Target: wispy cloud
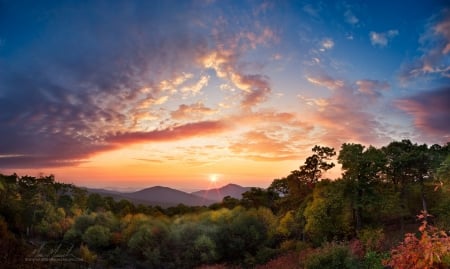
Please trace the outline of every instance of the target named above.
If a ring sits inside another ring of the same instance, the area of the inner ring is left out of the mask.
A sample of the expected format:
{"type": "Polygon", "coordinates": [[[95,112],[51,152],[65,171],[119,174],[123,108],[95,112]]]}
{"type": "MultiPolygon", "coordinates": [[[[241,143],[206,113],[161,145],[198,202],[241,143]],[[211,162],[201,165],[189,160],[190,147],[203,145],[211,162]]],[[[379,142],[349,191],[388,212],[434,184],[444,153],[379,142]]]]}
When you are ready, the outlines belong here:
{"type": "Polygon", "coordinates": [[[393,29],[386,32],[378,32],[372,31],[369,33],[370,41],[371,39],[371,44],[374,46],[384,47],[387,46],[391,39],[392,39],[398,35],[399,35],[399,31],[394,29],[393,29]]]}
{"type": "Polygon", "coordinates": [[[429,75],[434,75],[445,78],[450,78],[450,67],[448,63],[448,59],[450,52],[450,10],[445,10],[436,19],[434,16],[427,26],[427,31],[420,37],[422,55],[419,57],[411,60],[403,65],[400,71],[399,76],[401,82],[405,83],[414,79],[429,75]]]}
{"type": "Polygon", "coordinates": [[[360,80],[352,84],[340,79],[336,79],[326,74],[308,78],[309,82],[315,85],[323,86],[329,89],[333,90],[331,96],[327,98],[309,98],[303,97],[300,99],[316,109],[311,116],[311,120],[319,126],[322,131],[320,137],[327,144],[338,147],[347,141],[353,141],[368,144],[377,144],[388,139],[379,131],[384,129],[382,125],[371,112],[369,108],[374,105],[372,94],[375,89],[386,88],[385,83],[372,80],[360,80]],[[365,91],[359,91],[362,87],[365,91]]]}
{"type": "Polygon", "coordinates": [[[306,79],[311,83],[315,85],[320,86],[327,88],[331,90],[335,90],[343,87],[345,84],[343,80],[335,79],[326,74],[320,74],[322,75],[314,76],[307,76],[306,79]]]}
{"type": "Polygon", "coordinates": [[[347,23],[352,24],[350,25],[354,25],[358,23],[359,21],[359,19],[355,16],[351,10],[347,10],[344,15],[347,23]]]}
{"type": "Polygon", "coordinates": [[[365,80],[358,80],[355,82],[358,88],[358,91],[362,93],[374,96],[379,96],[380,94],[380,90],[386,90],[390,89],[390,86],[388,82],[375,80],[363,79],[365,80]]]}
{"type": "Polygon", "coordinates": [[[422,92],[407,98],[403,98],[394,102],[396,106],[413,117],[415,127],[427,136],[434,136],[434,138],[446,143],[450,137],[450,87],[446,87],[434,90],[422,92]]]}

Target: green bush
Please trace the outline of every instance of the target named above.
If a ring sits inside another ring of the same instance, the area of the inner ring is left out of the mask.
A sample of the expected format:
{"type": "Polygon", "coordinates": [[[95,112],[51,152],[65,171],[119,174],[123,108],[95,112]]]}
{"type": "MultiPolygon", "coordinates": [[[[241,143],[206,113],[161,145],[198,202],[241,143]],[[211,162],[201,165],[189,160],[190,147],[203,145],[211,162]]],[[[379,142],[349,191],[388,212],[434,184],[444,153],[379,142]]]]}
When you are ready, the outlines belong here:
{"type": "Polygon", "coordinates": [[[362,268],[373,269],[381,269],[385,268],[381,262],[389,257],[389,253],[380,253],[373,251],[369,251],[365,254],[364,258],[362,268]]]}
{"type": "Polygon", "coordinates": [[[357,258],[351,254],[349,247],[347,245],[333,242],[331,243],[326,243],[321,247],[317,249],[312,253],[307,256],[305,262],[305,268],[310,269],[330,269],[334,268],[347,269],[359,268],[357,258]]]}

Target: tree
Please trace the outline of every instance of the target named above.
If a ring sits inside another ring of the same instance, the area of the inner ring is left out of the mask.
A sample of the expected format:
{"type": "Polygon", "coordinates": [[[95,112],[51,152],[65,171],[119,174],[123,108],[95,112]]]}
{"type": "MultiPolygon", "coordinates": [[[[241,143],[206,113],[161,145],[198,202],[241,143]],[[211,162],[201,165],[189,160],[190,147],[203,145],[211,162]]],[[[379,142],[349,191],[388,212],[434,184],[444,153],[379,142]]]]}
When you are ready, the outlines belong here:
{"type": "Polygon", "coordinates": [[[374,200],[375,200],[377,195],[375,185],[381,180],[386,161],[385,157],[382,151],[371,146],[366,149],[360,144],[343,144],[339,153],[338,162],[342,165],[343,175],[343,179],[347,184],[348,195],[351,197],[354,220],[356,230],[360,230],[363,224],[363,209],[367,206],[374,200]]]}
{"type": "Polygon", "coordinates": [[[109,245],[110,241],[111,234],[109,228],[99,225],[93,225],[95,226],[90,226],[85,232],[82,237],[83,241],[87,243],[88,246],[95,249],[99,249],[105,247],[109,245]]]}
{"type": "Polygon", "coordinates": [[[295,170],[290,173],[295,176],[301,181],[306,183],[311,188],[315,187],[314,186],[322,177],[323,172],[327,171],[335,166],[333,162],[326,162],[331,160],[332,157],[336,155],[336,153],[333,148],[319,146],[315,145],[312,150],[314,154],[308,157],[305,162],[304,165],[300,166],[299,170],[295,170]]]}
{"type": "Polygon", "coordinates": [[[279,203],[287,207],[287,211],[295,209],[306,200],[308,196],[312,193],[314,187],[322,177],[323,173],[327,171],[335,166],[333,162],[329,162],[336,153],[334,148],[318,146],[317,145],[312,148],[314,154],[310,156],[305,160],[304,165],[300,166],[298,170],[294,170],[285,178],[279,179],[274,181],[269,189],[275,190],[277,193],[281,193],[281,199],[279,203]]]}
{"type": "Polygon", "coordinates": [[[333,182],[329,181],[321,181],[314,190],[312,202],[309,203],[304,212],[304,215],[306,220],[305,231],[311,241],[317,244],[320,244],[334,238],[344,239],[351,234],[352,221],[352,217],[349,210],[350,204],[345,194],[345,182],[341,181],[337,181],[333,182]]]}
{"type": "Polygon", "coordinates": [[[241,202],[244,206],[254,208],[262,207],[273,208],[275,200],[278,198],[278,194],[273,191],[270,189],[264,190],[266,189],[252,187],[249,191],[243,193],[242,196],[241,202]]]}
{"type": "Polygon", "coordinates": [[[100,194],[96,193],[93,193],[89,195],[87,201],[87,208],[92,212],[102,210],[108,210],[109,208],[106,200],[100,194]]]}
{"type": "MultiPolygon", "coordinates": [[[[386,170],[386,178],[394,184],[394,188],[399,194],[401,203],[400,205],[403,210],[409,213],[418,211],[418,208],[411,209],[407,207],[407,201],[410,194],[408,191],[415,185],[420,187],[420,197],[423,211],[428,212],[428,209],[426,197],[426,183],[431,183],[433,175],[433,163],[437,163],[443,158],[439,156],[445,149],[437,145],[433,145],[429,150],[426,144],[420,145],[414,144],[409,140],[391,142],[388,146],[381,148],[387,157],[386,170]]],[[[400,220],[402,232],[404,228],[404,216],[402,215],[400,220]]]]}

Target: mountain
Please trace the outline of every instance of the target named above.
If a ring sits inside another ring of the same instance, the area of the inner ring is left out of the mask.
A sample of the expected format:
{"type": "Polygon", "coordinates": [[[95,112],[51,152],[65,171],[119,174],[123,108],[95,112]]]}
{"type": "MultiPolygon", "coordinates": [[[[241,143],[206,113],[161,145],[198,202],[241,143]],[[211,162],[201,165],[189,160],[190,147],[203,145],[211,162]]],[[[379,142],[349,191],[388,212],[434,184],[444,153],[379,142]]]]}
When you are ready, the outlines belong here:
{"type": "Polygon", "coordinates": [[[159,186],[155,186],[138,191],[130,193],[122,193],[122,196],[134,200],[145,201],[146,204],[154,205],[167,206],[175,206],[179,204],[183,204],[189,206],[194,206],[209,205],[215,202],[213,201],[184,192],[166,187],[159,186]]]}
{"type": "Polygon", "coordinates": [[[250,189],[250,187],[244,187],[234,184],[229,184],[220,188],[218,188],[198,191],[189,193],[166,187],[158,186],[147,188],[134,192],[122,192],[103,189],[87,189],[89,193],[97,193],[103,196],[108,196],[113,198],[117,201],[122,199],[126,199],[135,204],[140,204],[165,207],[177,206],[179,204],[183,204],[187,206],[197,206],[210,205],[216,202],[221,202],[224,197],[229,196],[238,199],[242,199],[242,194],[250,189]]]}
{"type": "Polygon", "coordinates": [[[248,187],[243,187],[236,184],[229,184],[220,188],[216,188],[207,190],[204,190],[193,192],[191,194],[205,199],[207,200],[211,200],[216,202],[220,202],[222,201],[224,197],[229,196],[237,199],[241,199],[243,193],[250,190],[252,188],[248,187]]]}

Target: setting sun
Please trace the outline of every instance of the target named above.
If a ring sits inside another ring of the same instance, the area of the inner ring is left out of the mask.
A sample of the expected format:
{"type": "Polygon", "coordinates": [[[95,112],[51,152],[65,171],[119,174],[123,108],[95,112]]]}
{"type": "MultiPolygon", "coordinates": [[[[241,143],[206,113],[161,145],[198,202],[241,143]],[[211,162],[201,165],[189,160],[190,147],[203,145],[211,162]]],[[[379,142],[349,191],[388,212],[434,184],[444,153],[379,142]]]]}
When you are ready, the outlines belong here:
{"type": "Polygon", "coordinates": [[[217,174],[213,174],[209,176],[209,181],[212,183],[216,183],[218,180],[218,176],[217,174]]]}

